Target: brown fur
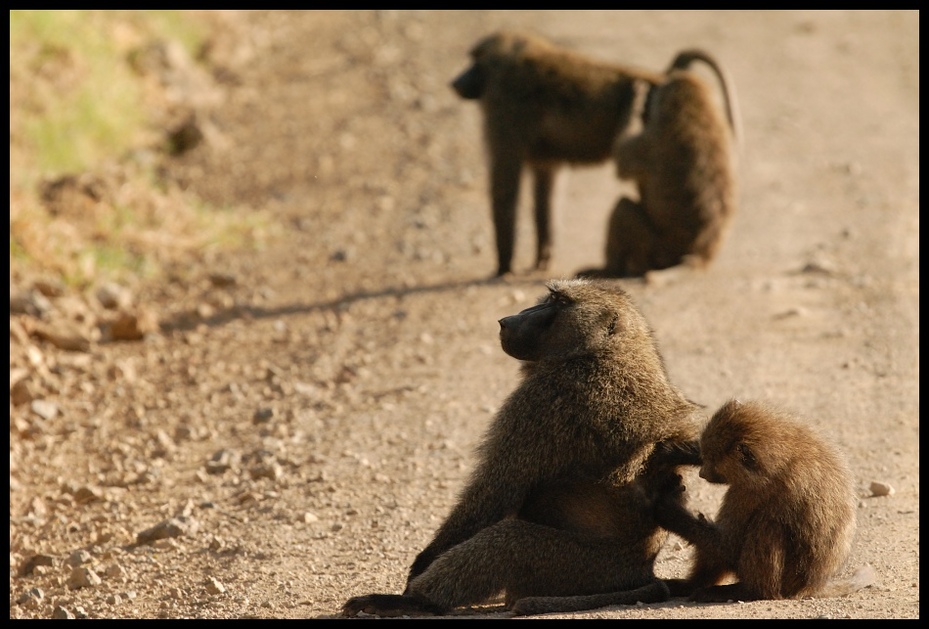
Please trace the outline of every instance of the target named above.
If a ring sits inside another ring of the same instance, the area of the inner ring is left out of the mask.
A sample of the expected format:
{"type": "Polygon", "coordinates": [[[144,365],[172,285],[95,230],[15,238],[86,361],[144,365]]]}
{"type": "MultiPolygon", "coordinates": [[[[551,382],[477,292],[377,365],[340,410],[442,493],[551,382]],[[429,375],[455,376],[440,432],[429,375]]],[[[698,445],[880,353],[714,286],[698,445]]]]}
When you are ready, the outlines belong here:
{"type": "Polygon", "coordinates": [[[642,132],[620,138],[615,147],[614,157],[619,178],[633,181],[638,187],[639,201],[622,197],[612,212],[608,225],[605,268],[583,271],[580,275],[614,277],[633,277],[683,264],[694,268],[705,268],[715,259],[729,229],[737,203],[734,147],[740,136],[740,119],[733,85],[724,68],[705,52],[694,50],[681,53],[669,69],[666,79],[657,86],[643,81],[638,82],[639,100],[644,100],[642,132]],[[706,83],[695,74],[684,69],[695,60],[705,61],[720,79],[727,117],[723,117],[706,83]]]}
{"type": "Polygon", "coordinates": [[[733,399],[717,410],[701,436],[700,446],[703,463],[699,475],[710,482],[729,484],[715,522],[691,515],[670,493],[657,497],[656,515],[663,526],[695,545],[696,560],[688,579],[668,581],[673,595],[690,595],[693,600],[714,601],[800,598],[820,593],[847,561],[856,529],[856,498],[848,468],[839,452],[806,426],[782,412],[756,402],[742,403],[733,399]],[[734,575],[738,582],[721,585],[722,580],[734,575]]]}
{"type": "Polygon", "coordinates": [[[520,32],[502,31],[483,38],[469,51],[473,63],[451,83],[461,98],[479,100],[483,112],[485,140],[489,158],[490,192],[498,258],[497,276],[510,273],[515,240],[516,211],[522,171],[528,166],[533,176],[537,247],[535,267],[545,270],[550,262],[552,243],[552,195],[556,173],[565,164],[578,165],[602,163],[610,157],[614,141],[630,122],[636,80],[656,85],[662,78],[661,74],[600,61],[560,47],[538,36],[520,32]]]}
{"type": "Polygon", "coordinates": [[[489,428],[478,451],[480,460],[452,511],[410,568],[406,591],[401,595],[377,594],[352,598],[342,608],[349,617],[362,611],[381,615],[444,613],[456,607],[479,604],[503,592],[509,606],[523,597],[582,595],[631,590],[655,600],[667,598],[667,589],[653,574],[653,562],[667,534],[655,525],[649,495],[669,483],[663,479],[679,465],[697,463],[695,416],[699,409],[671,384],[647,322],[623,290],[586,280],[562,280],[549,283],[550,294],[538,305],[501,320],[500,340],[504,351],[523,362],[523,380],[505,402],[489,428]]]}

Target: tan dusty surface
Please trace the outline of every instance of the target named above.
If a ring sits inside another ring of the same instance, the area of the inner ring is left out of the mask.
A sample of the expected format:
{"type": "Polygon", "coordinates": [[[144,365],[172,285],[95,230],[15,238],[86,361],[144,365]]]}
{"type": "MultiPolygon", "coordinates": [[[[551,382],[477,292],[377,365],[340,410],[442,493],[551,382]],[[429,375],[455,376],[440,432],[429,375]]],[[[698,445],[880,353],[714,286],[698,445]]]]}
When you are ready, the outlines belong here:
{"type": "MultiPolygon", "coordinates": [[[[559,194],[554,267],[547,275],[528,273],[533,235],[528,220],[521,220],[515,279],[486,282],[495,265],[477,107],[457,99],[447,83],[464,65],[471,42],[499,26],[523,26],[600,57],[661,69],[683,46],[706,46],[729,66],[738,90],[745,128],[740,210],[721,256],[708,273],[665,285],[625,284],[652,324],[672,377],[687,395],[713,409],[730,396],[765,398],[799,412],[847,451],[860,493],[859,532],[852,563],[873,565],[879,582],[849,598],[714,605],[673,602],[569,615],[580,618],[919,618],[919,18],[916,12],[532,12],[232,13],[213,55],[225,99],[211,115],[217,136],[167,168],[172,176],[211,201],[245,204],[272,211],[285,227],[270,247],[255,253],[214,256],[136,297],[159,313],[163,332],[140,342],[96,344],[87,352],[67,352],[15,335],[11,314],[11,356],[31,356],[30,376],[42,381],[37,398],[57,405],[55,415],[42,418],[31,404],[11,405],[10,618],[71,614],[95,617],[317,618],[334,616],[349,595],[401,591],[408,567],[448,511],[472,464],[472,448],[517,378],[518,366],[497,344],[497,319],[534,303],[547,279],[601,263],[606,216],[621,188],[609,166],[565,173],[559,194]],[[185,534],[136,547],[137,534],[173,516],[187,517],[185,534]],[[77,590],[70,560],[100,577],[77,590]],[[50,563],[22,576],[21,565],[38,553],[50,563]],[[872,481],[892,485],[891,496],[872,497],[872,481]],[[228,466],[210,461],[225,450],[228,466]]],[[[658,562],[659,575],[684,573],[689,549],[672,540],[658,562]]],[[[711,513],[719,494],[692,482],[695,506],[711,513]]]]}

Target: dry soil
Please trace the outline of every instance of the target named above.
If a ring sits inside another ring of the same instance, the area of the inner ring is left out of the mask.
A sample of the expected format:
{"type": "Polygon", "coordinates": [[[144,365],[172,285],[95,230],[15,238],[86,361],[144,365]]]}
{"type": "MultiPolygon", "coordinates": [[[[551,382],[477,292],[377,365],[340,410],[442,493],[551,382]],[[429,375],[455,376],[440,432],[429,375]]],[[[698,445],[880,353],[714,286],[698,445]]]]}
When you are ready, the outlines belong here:
{"type": "MultiPolygon", "coordinates": [[[[848,453],[860,496],[858,536],[851,563],[873,565],[878,582],[848,598],[704,605],[680,601],[563,615],[581,618],[919,618],[919,12],[437,11],[257,12],[222,14],[208,61],[222,99],[207,113],[208,141],[164,165],[164,176],[213,203],[242,205],[269,212],[283,228],[266,249],[207,256],[131,297],[157,315],[159,328],[139,341],[93,342],[69,352],[36,331],[40,316],[11,313],[10,617],[329,618],[350,595],[401,591],[408,567],[447,513],[474,462],[473,448],[518,377],[518,364],[499,349],[497,319],[535,303],[548,279],[601,263],[607,214],[623,188],[608,165],[565,172],[560,184],[554,266],[546,275],[529,271],[534,234],[523,202],[515,276],[488,282],[495,265],[478,107],[458,99],[449,87],[474,40],[504,25],[528,28],[596,56],[659,70],[684,46],[705,46],[729,66],[738,92],[744,124],[739,213],[718,261],[706,272],[663,284],[623,281],[652,324],[672,378],[688,396],[712,409],[731,396],[766,399],[800,413],[848,453]]],[[[685,572],[690,549],[673,538],[657,562],[659,575],[676,576],[685,572]]],[[[694,506],[712,514],[719,493],[693,481],[694,506]]],[[[48,289],[51,312],[70,307],[48,289]]],[[[492,607],[467,612],[495,618],[506,614],[492,607]]]]}

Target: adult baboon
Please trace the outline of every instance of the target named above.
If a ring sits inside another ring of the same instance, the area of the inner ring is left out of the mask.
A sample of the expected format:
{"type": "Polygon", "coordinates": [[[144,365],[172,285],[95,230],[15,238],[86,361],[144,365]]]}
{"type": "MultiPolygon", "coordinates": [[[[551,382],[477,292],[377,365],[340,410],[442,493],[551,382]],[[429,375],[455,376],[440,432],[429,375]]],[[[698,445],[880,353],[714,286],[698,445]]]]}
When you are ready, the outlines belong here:
{"type": "Polygon", "coordinates": [[[783,412],[757,402],[728,401],[713,416],[699,439],[702,462],[699,476],[713,483],[729,484],[715,521],[693,516],[671,492],[657,495],[655,513],[661,525],[695,545],[695,561],[688,579],[667,581],[672,594],[690,596],[692,600],[713,601],[798,598],[819,593],[842,567],[848,558],[856,529],[856,498],[849,470],[839,452],[808,428],[783,412]],[[739,580],[733,584],[718,585],[732,574],[739,580]]]}
{"type": "Polygon", "coordinates": [[[737,206],[735,147],[740,141],[740,118],[733,84],[724,68],[707,53],[699,50],[688,50],[679,54],[670,67],[666,78],[658,86],[642,80],[635,85],[642,106],[642,131],[619,138],[614,153],[618,177],[637,183],[639,199],[621,198],[613,210],[608,224],[605,268],[582,271],[581,276],[633,277],[683,264],[703,269],[713,261],[727,233],[737,206]],[[726,114],[724,118],[706,83],[687,68],[696,60],[706,62],[719,78],[726,114]]]}
{"type": "Polygon", "coordinates": [[[506,354],[523,361],[523,379],[498,412],[478,449],[479,462],[456,504],[427,547],[414,559],[403,595],[377,594],[352,598],[342,607],[345,616],[364,612],[382,615],[444,613],[456,607],[481,603],[503,592],[508,606],[524,597],[578,595],[637,590],[629,596],[645,601],[665,600],[668,590],[653,574],[654,560],[667,534],[654,523],[649,497],[680,464],[698,464],[696,436],[698,406],[686,399],[670,382],[650,328],[625,291],[588,280],[559,280],[548,283],[549,293],[538,305],[500,320],[500,342],[506,354]]]}
{"type": "Polygon", "coordinates": [[[537,245],[535,267],[544,270],[549,266],[552,246],[552,196],[556,172],[565,164],[579,165],[602,163],[610,157],[614,141],[631,119],[635,80],[657,85],[662,79],[661,74],[596,60],[556,45],[538,36],[522,32],[502,31],[483,38],[469,51],[473,63],[450,84],[462,98],[479,100],[483,114],[484,136],[489,160],[490,192],[498,261],[497,276],[510,273],[514,247],[517,204],[522,171],[525,165],[532,171],[537,245]]]}

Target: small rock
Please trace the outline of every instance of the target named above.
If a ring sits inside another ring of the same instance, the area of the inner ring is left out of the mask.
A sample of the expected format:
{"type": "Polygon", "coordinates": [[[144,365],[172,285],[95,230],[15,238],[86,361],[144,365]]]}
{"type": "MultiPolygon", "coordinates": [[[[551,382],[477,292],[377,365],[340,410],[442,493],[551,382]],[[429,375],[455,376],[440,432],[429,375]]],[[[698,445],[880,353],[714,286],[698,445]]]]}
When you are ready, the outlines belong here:
{"type": "Polygon", "coordinates": [[[876,481],[870,483],[870,489],[872,496],[878,497],[885,496],[890,496],[895,493],[895,489],[889,484],[876,481]]]}
{"type": "Polygon", "coordinates": [[[836,271],[835,266],[832,262],[825,259],[816,259],[808,262],[802,267],[800,272],[806,274],[813,274],[834,275],[836,271]]]}
{"type": "Polygon", "coordinates": [[[20,291],[11,288],[10,299],[10,314],[26,314],[40,317],[52,310],[52,304],[47,298],[38,291],[34,290],[20,291]]]}
{"type": "Polygon", "coordinates": [[[175,550],[179,547],[177,542],[171,538],[166,539],[162,539],[152,542],[152,547],[160,551],[171,551],[175,550]]]}
{"type": "Polygon", "coordinates": [[[30,373],[28,369],[21,367],[11,367],[10,372],[10,387],[11,391],[15,386],[21,382],[26,380],[30,373]]]}
{"type": "Polygon", "coordinates": [[[83,504],[101,501],[104,499],[103,493],[99,488],[85,485],[74,491],[73,496],[76,503],[83,504]]]}
{"type": "Polygon", "coordinates": [[[261,424],[269,422],[274,416],[274,409],[266,407],[256,410],[253,416],[253,424],[261,424]]]}
{"type": "Polygon", "coordinates": [[[78,589],[86,587],[94,587],[101,584],[102,580],[91,568],[84,566],[77,566],[72,571],[68,583],[69,589],[78,589]]]}
{"type": "Polygon", "coordinates": [[[60,279],[54,278],[39,278],[33,284],[33,288],[38,291],[43,295],[47,297],[59,297],[65,294],[65,286],[60,279]]]}
{"type": "Polygon", "coordinates": [[[168,131],[167,135],[169,142],[170,151],[172,155],[180,155],[194,148],[204,140],[205,136],[200,123],[195,115],[191,115],[185,118],[174,127],[168,131]]]}
{"type": "Polygon", "coordinates": [[[199,528],[199,524],[195,519],[181,516],[180,517],[172,518],[165,520],[150,528],[137,534],[137,543],[142,544],[147,544],[162,539],[191,535],[195,534],[199,528]]]}
{"type": "Polygon", "coordinates": [[[126,572],[122,565],[118,563],[114,563],[107,566],[105,572],[106,576],[110,578],[119,578],[127,576],[126,572]]]}
{"type": "Polygon", "coordinates": [[[262,478],[268,478],[272,480],[279,480],[283,475],[283,468],[277,463],[260,463],[250,468],[249,472],[253,480],[256,480],[262,478]]]}
{"type": "Polygon", "coordinates": [[[207,580],[206,587],[207,591],[211,594],[223,594],[226,590],[225,586],[218,580],[212,577],[207,580]]]}
{"type": "Polygon", "coordinates": [[[92,341],[89,336],[82,331],[67,323],[62,322],[58,322],[54,324],[46,324],[38,323],[33,332],[35,336],[50,343],[60,349],[67,351],[73,351],[86,352],[90,351],[92,341]]]}
{"type": "Polygon", "coordinates": [[[18,381],[10,387],[10,399],[14,406],[21,406],[34,400],[34,394],[31,386],[28,380],[23,379],[18,381]]]}
{"type": "Polygon", "coordinates": [[[154,312],[145,308],[140,308],[133,312],[122,311],[104,326],[104,336],[110,340],[117,341],[134,341],[143,339],[148,334],[155,333],[160,330],[158,319],[154,312]]]}
{"type": "Polygon", "coordinates": [[[232,467],[240,458],[236,452],[227,449],[223,449],[216,452],[206,464],[206,471],[211,474],[221,474],[232,467]]]}
{"type": "Polygon", "coordinates": [[[71,553],[67,561],[68,565],[75,567],[90,563],[92,560],[92,556],[87,550],[80,549],[71,553]]]}
{"type": "Polygon", "coordinates": [[[32,574],[36,567],[43,566],[47,566],[49,567],[54,565],[54,559],[52,556],[44,554],[36,554],[27,558],[21,565],[19,569],[20,576],[27,576],[32,574]]]}
{"type": "Polygon", "coordinates": [[[776,319],[784,319],[794,317],[802,317],[807,315],[807,311],[803,308],[798,306],[794,306],[778,313],[773,317],[776,319]]]}
{"type": "Polygon", "coordinates": [[[216,272],[209,275],[209,279],[213,286],[221,288],[232,286],[236,284],[236,278],[234,275],[227,273],[220,273],[216,272]]]}
{"type": "Polygon", "coordinates": [[[245,505],[249,506],[257,504],[261,501],[261,496],[254,492],[249,491],[245,491],[235,496],[235,501],[239,504],[245,506],[245,505]]]}
{"type": "Polygon", "coordinates": [[[65,608],[59,605],[55,607],[54,611],[52,613],[52,619],[74,619],[75,615],[65,608]]]}
{"type": "Polygon", "coordinates": [[[45,597],[43,590],[37,587],[25,592],[16,600],[17,604],[32,608],[38,607],[45,597]]]}
{"type": "Polygon", "coordinates": [[[128,289],[114,282],[108,282],[101,285],[96,292],[96,297],[103,307],[107,309],[113,309],[128,308],[132,302],[132,294],[128,289]]]}
{"type": "Polygon", "coordinates": [[[47,400],[39,399],[31,401],[30,408],[34,413],[45,420],[50,420],[58,414],[59,408],[58,404],[47,400]]]}

